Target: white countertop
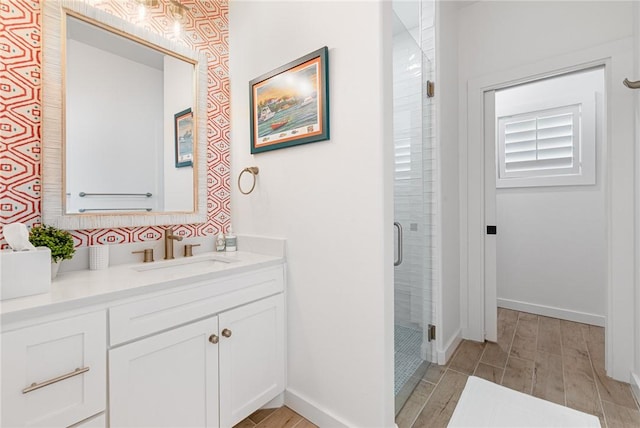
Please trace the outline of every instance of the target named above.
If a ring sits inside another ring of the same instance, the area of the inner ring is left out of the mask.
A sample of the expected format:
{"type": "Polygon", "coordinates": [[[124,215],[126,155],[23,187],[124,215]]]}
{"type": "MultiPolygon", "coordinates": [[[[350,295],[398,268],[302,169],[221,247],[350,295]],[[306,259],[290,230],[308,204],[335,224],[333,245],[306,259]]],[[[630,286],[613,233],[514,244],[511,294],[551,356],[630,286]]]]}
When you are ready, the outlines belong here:
{"type": "MultiPolygon", "coordinates": [[[[37,316],[42,316],[61,311],[75,309],[167,289],[196,282],[215,279],[284,263],[284,257],[260,254],[242,251],[231,253],[206,253],[194,256],[193,261],[201,260],[209,256],[213,256],[229,262],[199,262],[174,268],[164,268],[139,271],[135,268],[159,267],[170,262],[160,261],[145,264],[141,263],[125,264],[98,271],[84,270],[59,273],[53,282],[49,293],[13,299],[0,302],[0,322],[4,324],[37,316]]],[[[179,263],[187,260],[175,259],[179,263]]]]}

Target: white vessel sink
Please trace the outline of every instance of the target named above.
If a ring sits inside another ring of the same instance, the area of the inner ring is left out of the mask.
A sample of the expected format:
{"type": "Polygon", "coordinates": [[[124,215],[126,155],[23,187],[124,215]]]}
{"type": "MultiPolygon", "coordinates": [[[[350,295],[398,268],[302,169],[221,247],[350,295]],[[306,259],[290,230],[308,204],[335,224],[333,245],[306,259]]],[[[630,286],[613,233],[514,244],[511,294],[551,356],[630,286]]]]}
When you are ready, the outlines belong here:
{"type": "Polygon", "coordinates": [[[165,260],[137,265],[131,268],[139,272],[164,269],[173,270],[194,268],[217,267],[223,267],[229,264],[239,261],[227,258],[223,256],[212,254],[205,254],[196,256],[187,257],[171,260],[165,260]]]}

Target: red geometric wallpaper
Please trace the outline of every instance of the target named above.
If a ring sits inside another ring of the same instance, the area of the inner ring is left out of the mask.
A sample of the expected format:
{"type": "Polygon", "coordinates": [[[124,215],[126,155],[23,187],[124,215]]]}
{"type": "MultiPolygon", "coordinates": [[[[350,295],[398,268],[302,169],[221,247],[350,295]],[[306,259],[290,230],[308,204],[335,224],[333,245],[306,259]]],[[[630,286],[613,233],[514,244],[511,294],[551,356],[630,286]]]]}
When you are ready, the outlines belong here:
{"type": "MultiPolygon", "coordinates": [[[[21,221],[30,227],[41,223],[41,75],[41,11],[40,2],[45,0],[1,0],[0,6],[0,225],[21,221]]],[[[230,222],[229,129],[228,26],[228,3],[223,0],[181,0],[187,11],[178,38],[193,50],[204,52],[208,61],[207,127],[207,223],[176,226],[176,233],[186,237],[194,236],[213,235],[226,228],[230,222]]],[[[168,9],[169,0],[160,0],[157,7],[148,8],[144,20],[140,21],[137,3],[133,0],[87,0],[96,7],[169,38],[175,38],[172,19],[168,9]]],[[[71,231],[77,246],[126,243],[161,239],[163,227],[152,227],[82,230],[71,231]]],[[[6,244],[0,230],[0,247],[5,248],[6,244]]]]}

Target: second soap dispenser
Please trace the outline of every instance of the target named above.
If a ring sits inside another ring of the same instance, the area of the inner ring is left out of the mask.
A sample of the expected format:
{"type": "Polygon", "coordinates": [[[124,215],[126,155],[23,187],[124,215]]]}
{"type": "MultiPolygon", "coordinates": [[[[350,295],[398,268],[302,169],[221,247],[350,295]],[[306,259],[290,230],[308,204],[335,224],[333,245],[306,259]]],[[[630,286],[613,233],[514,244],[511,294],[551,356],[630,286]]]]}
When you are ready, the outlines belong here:
{"type": "Polygon", "coordinates": [[[237,239],[236,235],[233,234],[232,226],[229,226],[228,232],[225,236],[225,243],[226,251],[229,252],[235,252],[237,249],[237,239]]]}

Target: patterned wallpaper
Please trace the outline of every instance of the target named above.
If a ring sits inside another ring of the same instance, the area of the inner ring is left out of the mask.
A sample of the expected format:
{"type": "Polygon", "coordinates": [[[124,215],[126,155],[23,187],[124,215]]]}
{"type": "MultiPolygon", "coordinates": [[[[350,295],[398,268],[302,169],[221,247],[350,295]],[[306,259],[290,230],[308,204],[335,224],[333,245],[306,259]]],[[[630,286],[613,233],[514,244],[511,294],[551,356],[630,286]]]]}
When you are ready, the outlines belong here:
{"type": "MultiPolygon", "coordinates": [[[[41,36],[41,2],[47,0],[0,0],[0,225],[21,221],[30,227],[41,223],[41,36]]],[[[226,0],[181,0],[188,10],[179,38],[191,48],[205,53],[208,59],[207,128],[207,222],[202,224],[182,225],[175,227],[176,233],[186,237],[216,234],[230,223],[229,128],[228,32],[228,5],[226,0]]],[[[137,3],[133,0],[87,0],[98,8],[170,38],[175,38],[172,19],[167,8],[170,0],[159,0],[158,6],[148,9],[144,19],[140,21],[137,3]]],[[[77,246],[124,243],[155,240],[162,238],[163,227],[155,227],[81,230],[71,231],[77,246]]],[[[0,247],[5,248],[6,244],[0,232],[0,247]]]]}

